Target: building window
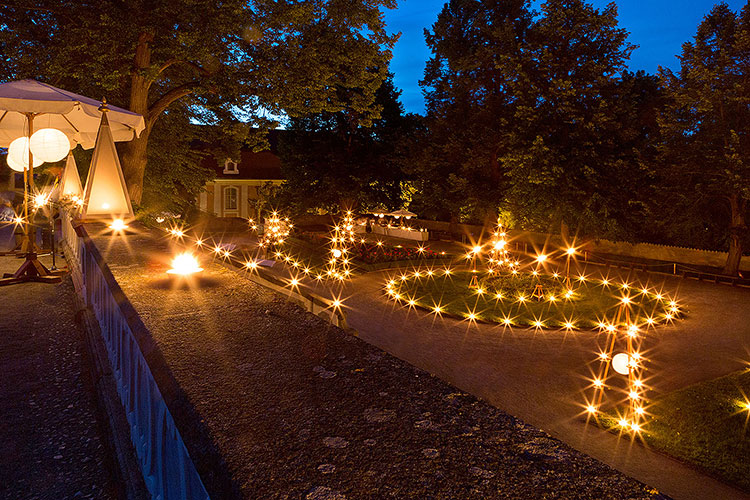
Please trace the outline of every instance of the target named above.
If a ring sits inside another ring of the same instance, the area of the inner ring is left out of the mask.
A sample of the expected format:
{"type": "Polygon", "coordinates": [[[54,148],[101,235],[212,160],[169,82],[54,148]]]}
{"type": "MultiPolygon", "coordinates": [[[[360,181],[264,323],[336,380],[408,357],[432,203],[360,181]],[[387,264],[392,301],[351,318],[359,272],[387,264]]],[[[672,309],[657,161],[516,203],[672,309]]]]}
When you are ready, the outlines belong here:
{"type": "Polygon", "coordinates": [[[238,188],[234,187],[224,187],[224,210],[237,210],[238,206],[238,188]]]}
{"type": "Polygon", "coordinates": [[[237,162],[234,161],[228,158],[227,158],[225,162],[223,173],[226,174],[239,174],[237,162]]]}

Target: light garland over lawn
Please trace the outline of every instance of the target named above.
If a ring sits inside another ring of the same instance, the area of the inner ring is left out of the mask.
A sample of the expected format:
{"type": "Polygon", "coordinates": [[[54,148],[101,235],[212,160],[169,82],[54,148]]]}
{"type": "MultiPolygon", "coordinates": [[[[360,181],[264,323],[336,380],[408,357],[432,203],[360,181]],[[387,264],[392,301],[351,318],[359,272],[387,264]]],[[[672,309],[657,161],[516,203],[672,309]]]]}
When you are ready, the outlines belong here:
{"type": "MultiPolygon", "coordinates": [[[[387,298],[409,309],[422,308],[437,316],[450,316],[461,318],[471,326],[480,321],[499,323],[503,328],[530,327],[536,332],[555,330],[570,332],[587,329],[596,331],[604,337],[598,349],[596,375],[591,381],[591,397],[585,404],[585,412],[598,422],[605,395],[611,404],[617,397],[617,393],[625,393],[626,409],[619,417],[618,423],[623,431],[642,432],[647,413],[645,394],[647,390],[643,377],[645,359],[641,350],[645,333],[659,325],[670,323],[683,315],[679,305],[660,290],[633,282],[624,282],[609,278],[597,279],[580,274],[573,279],[568,275],[541,273],[538,266],[533,272],[522,272],[514,268],[508,273],[499,273],[494,266],[486,273],[487,279],[479,280],[477,270],[457,271],[451,268],[417,268],[388,278],[384,286],[387,298]],[[519,285],[515,290],[491,288],[494,278],[499,276],[501,285],[517,280],[519,285]],[[627,377],[626,383],[617,378],[617,374],[627,377]]],[[[538,265],[547,259],[536,259],[538,265]]]]}
{"type": "MultiPolygon", "coordinates": [[[[518,327],[532,328],[534,332],[594,330],[601,335],[596,360],[596,376],[590,380],[591,395],[584,404],[585,414],[599,422],[613,406],[626,401],[626,409],[617,416],[620,430],[637,434],[642,432],[648,414],[646,396],[647,387],[643,375],[646,361],[642,349],[645,334],[659,325],[670,323],[683,316],[683,311],[676,301],[661,290],[641,283],[621,281],[607,277],[596,278],[582,274],[571,276],[569,259],[576,254],[572,248],[565,252],[567,260],[564,274],[544,272],[543,266],[549,262],[549,255],[541,254],[531,263],[535,265],[533,271],[521,271],[518,262],[507,255],[502,230],[497,229],[491,246],[492,260],[485,273],[480,273],[474,265],[482,250],[482,245],[475,245],[467,255],[473,263],[469,272],[448,267],[419,267],[390,276],[384,286],[387,297],[399,305],[411,309],[422,308],[437,316],[452,316],[465,320],[470,327],[480,321],[499,323],[503,329],[518,327]],[[627,376],[626,382],[616,375],[627,376]],[[625,395],[617,401],[617,393],[625,395]]],[[[347,234],[346,221],[333,229],[326,271],[317,271],[291,256],[275,250],[274,257],[294,270],[287,284],[291,289],[298,289],[304,278],[322,281],[330,278],[340,283],[352,273],[343,274],[339,268],[349,270],[349,243],[353,243],[347,234]]],[[[202,239],[187,236],[182,228],[172,227],[168,231],[173,238],[191,246],[190,239],[199,250],[208,246],[202,239]]],[[[223,259],[235,259],[229,247],[218,242],[213,253],[223,259]]],[[[258,271],[259,260],[247,259],[242,266],[248,271],[258,271]]],[[[331,305],[337,309],[343,307],[340,292],[331,305]]],[[[283,224],[279,217],[275,214],[274,219],[283,224]]]]}

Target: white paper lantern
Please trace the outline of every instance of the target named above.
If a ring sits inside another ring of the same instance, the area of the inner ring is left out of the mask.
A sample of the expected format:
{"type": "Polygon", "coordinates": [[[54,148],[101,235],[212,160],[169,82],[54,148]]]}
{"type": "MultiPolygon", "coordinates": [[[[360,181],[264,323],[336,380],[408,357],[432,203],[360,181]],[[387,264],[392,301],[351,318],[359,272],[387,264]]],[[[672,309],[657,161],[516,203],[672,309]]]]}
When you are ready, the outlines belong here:
{"type": "Polygon", "coordinates": [[[7,163],[9,167],[13,170],[17,172],[23,172],[24,170],[24,165],[16,163],[13,158],[9,155],[7,155],[6,158],[7,163]]]}
{"type": "Polygon", "coordinates": [[[56,129],[50,128],[45,128],[37,131],[31,136],[31,149],[34,156],[39,158],[45,162],[54,162],[59,161],[66,157],[70,149],[70,143],[66,135],[62,132],[56,129]]]}
{"type": "MultiPolygon", "coordinates": [[[[19,137],[10,143],[8,148],[7,163],[11,169],[21,172],[28,167],[29,148],[28,147],[28,138],[24,137],[19,137]]],[[[35,156],[33,157],[33,166],[36,167],[42,164],[42,160],[35,156]]]]}
{"type": "Polygon", "coordinates": [[[630,357],[625,353],[619,353],[613,357],[612,362],[612,366],[614,370],[618,373],[622,375],[627,375],[630,370],[630,357]]]}

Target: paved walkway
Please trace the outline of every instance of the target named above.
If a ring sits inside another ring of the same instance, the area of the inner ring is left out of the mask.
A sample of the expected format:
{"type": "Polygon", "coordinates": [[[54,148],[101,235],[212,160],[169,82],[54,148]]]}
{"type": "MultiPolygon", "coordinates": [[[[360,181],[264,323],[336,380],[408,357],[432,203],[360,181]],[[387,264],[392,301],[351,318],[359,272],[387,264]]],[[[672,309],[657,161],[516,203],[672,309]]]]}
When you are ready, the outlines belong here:
{"type": "MultiPolygon", "coordinates": [[[[201,428],[218,451],[238,492],[246,498],[362,499],[381,498],[459,499],[510,498],[663,498],[656,491],[575,450],[522,421],[334,327],[275,294],[211,260],[210,255],[204,255],[201,274],[186,282],[169,278],[165,271],[180,245],[145,234],[133,234],[123,238],[94,237],[117,280],[150,331],[185,395],[175,419],[190,431],[182,434],[200,471],[209,463],[211,446],[200,447],[192,434],[201,428]]],[[[216,476],[216,468],[204,477],[216,476]]]]}
{"type": "MultiPolygon", "coordinates": [[[[542,429],[580,450],[676,498],[685,499],[725,498],[744,498],[748,496],[666,456],[583,423],[582,415],[590,363],[596,359],[597,334],[592,332],[565,333],[552,331],[535,332],[530,330],[485,324],[471,326],[466,323],[396,306],[384,296],[383,287],[390,271],[361,275],[350,281],[343,290],[349,325],[357,330],[361,338],[542,429]]],[[[659,328],[646,339],[648,377],[654,394],[669,392],[700,381],[712,379],[746,367],[750,359],[750,290],[681,279],[663,275],[634,274],[633,278],[649,283],[675,295],[688,311],[688,317],[672,326],[659,328]]],[[[331,293],[322,285],[310,287],[324,297],[331,293]]],[[[602,267],[591,266],[587,273],[601,273],[602,267]]],[[[277,266],[274,271],[285,276],[286,270],[277,266]]]]}
{"type": "MultiPolygon", "coordinates": [[[[0,441],[0,499],[28,499],[53,500],[83,498],[107,499],[115,497],[115,490],[106,463],[107,457],[97,421],[93,387],[88,372],[83,333],[73,320],[75,309],[73,298],[74,291],[69,277],[56,285],[31,283],[0,287],[0,441]]],[[[0,257],[0,273],[14,271],[22,261],[13,257],[0,257]]]]}

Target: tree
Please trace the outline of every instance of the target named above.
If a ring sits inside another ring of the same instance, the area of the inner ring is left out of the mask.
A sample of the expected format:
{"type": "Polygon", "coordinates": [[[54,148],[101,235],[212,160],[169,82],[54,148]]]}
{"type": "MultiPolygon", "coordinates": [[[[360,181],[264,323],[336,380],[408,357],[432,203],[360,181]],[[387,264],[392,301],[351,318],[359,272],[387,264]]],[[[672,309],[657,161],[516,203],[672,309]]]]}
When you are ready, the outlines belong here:
{"type": "Polygon", "coordinates": [[[395,0],[302,0],[294,2],[267,0],[99,0],[88,3],[70,0],[29,0],[0,4],[0,52],[2,60],[1,79],[37,78],[81,93],[96,96],[106,94],[111,102],[144,115],[147,127],[140,137],[123,146],[122,165],[132,200],[140,203],[149,152],[148,147],[155,124],[164,113],[188,112],[200,116],[205,123],[219,123],[239,113],[257,125],[269,126],[268,114],[296,116],[307,112],[335,112],[348,105],[358,113],[358,119],[366,123],[379,113],[371,104],[383,78],[395,37],[387,35],[380,7],[394,8],[395,0]],[[344,103],[338,96],[341,89],[357,89],[357,98],[344,103]]]}
{"type": "Polygon", "coordinates": [[[483,217],[494,221],[494,214],[507,188],[498,160],[507,147],[507,129],[511,127],[515,106],[515,97],[509,89],[517,77],[517,68],[532,19],[528,0],[451,0],[444,6],[431,30],[425,30],[426,42],[432,53],[421,82],[426,100],[428,132],[416,146],[408,170],[420,187],[415,195],[414,206],[421,213],[438,217],[450,217],[454,222],[460,219],[483,217]]]}
{"type": "Polygon", "coordinates": [[[662,159],[669,169],[667,189],[669,203],[681,208],[708,207],[720,202],[728,230],[729,252],[723,272],[733,275],[738,273],[743,241],[747,234],[747,223],[750,195],[750,76],[748,72],[750,61],[750,4],[746,4],[739,13],[733,13],[725,3],[720,3],[713,8],[700,24],[693,41],[684,43],[680,60],[681,67],[677,75],[668,69],[660,68],[660,74],[672,102],[661,119],[664,142],[662,146],[662,159]]]}
{"type": "MultiPolygon", "coordinates": [[[[361,125],[357,112],[351,109],[334,112],[322,112],[291,120],[288,132],[281,137],[280,152],[285,182],[282,186],[280,196],[281,203],[292,206],[297,213],[318,209],[336,213],[340,209],[372,209],[379,205],[396,208],[401,205],[402,185],[405,178],[400,166],[400,144],[413,133],[415,117],[405,114],[399,99],[400,92],[393,86],[392,75],[377,89],[375,103],[381,109],[380,118],[375,119],[367,126],[361,125]]],[[[360,99],[356,93],[348,92],[350,99],[360,99]]]]}
{"type": "Polygon", "coordinates": [[[659,129],[653,115],[663,101],[657,79],[642,73],[624,73],[625,63],[633,47],[626,42],[627,32],[619,27],[614,3],[599,11],[582,0],[550,0],[541,5],[541,13],[532,12],[528,1],[454,0],[447,3],[426,38],[433,55],[427,64],[423,81],[428,109],[426,146],[418,150],[413,163],[413,176],[425,185],[414,201],[425,212],[448,212],[452,219],[468,218],[494,222],[497,211],[512,214],[514,222],[531,229],[550,230],[552,223],[575,222],[580,232],[622,237],[635,235],[640,229],[653,182],[646,160],[653,155],[653,140],[659,129]]]}
{"type": "Polygon", "coordinates": [[[621,203],[629,204],[628,195],[637,195],[637,188],[633,189],[641,168],[633,149],[619,140],[625,135],[621,118],[633,113],[634,100],[628,98],[633,77],[619,80],[633,46],[627,43],[627,31],[618,27],[616,6],[613,2],[600,11],[582,0],[549,0],[541,5],[542,13],[530,30],[518,70],[519,74],[511,91],[518,101],[509,135],[510,148],[500,159],[511,187],[507,200],[511,209],[528,227],[549,230],[551,222],[560,223],[565,237],[566,223],[575,222],[580,232],[612,235],[619,231],[619,218],[626,214],[624,207],[616,207],[611,193],[620,193],[621,203]]]}

